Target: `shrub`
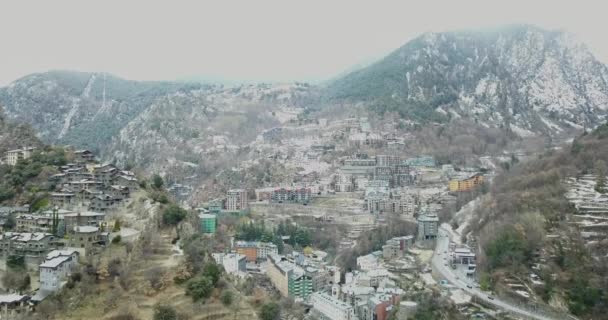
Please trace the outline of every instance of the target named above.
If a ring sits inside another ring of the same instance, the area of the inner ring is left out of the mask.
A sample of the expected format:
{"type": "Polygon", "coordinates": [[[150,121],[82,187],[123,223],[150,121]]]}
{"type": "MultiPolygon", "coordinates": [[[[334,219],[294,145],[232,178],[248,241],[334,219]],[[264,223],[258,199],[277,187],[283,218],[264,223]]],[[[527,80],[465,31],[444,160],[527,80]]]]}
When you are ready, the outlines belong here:
{"type": "Polygon", "coordinates": [[[186,295],[191,296],[194,301],[198,301],[202,299],[207,298],[210,296],[213,289],[213,285],[212,281],[209,277],[201,276],[196,278],[189,281],[186,290],[186,295]]]}
{"type": "Polygon", "coordinates": [[[172,204],[165,208],[165,209],[162,216],[163,222],[166,225],[176,225],[184,219],[187,215],[187,211],[184,209],[174,204],[172,204]]]}
{"type": "Polygon", "coordinates": [[[280,318],[280,307],[277,303],[273,302],[271,302],[263,305],[259,313],[259,315],[260,319],[265,320],[279,320],[280,318]]]}
{"type": "Polygon", "coordinates": [[[154,309],[154,314],[153,319],[156,320],[176,320],[178,319],[177,312],[174,307],[166,305],[156,305],[154,309]]]}
{"type": "Polygon", "coordinates": [[[226,306],[228,306],[232,304],[233,300],[233,295],[231,291],[224,291],[222,295],[221,296],[221,302],[226,306]]]}

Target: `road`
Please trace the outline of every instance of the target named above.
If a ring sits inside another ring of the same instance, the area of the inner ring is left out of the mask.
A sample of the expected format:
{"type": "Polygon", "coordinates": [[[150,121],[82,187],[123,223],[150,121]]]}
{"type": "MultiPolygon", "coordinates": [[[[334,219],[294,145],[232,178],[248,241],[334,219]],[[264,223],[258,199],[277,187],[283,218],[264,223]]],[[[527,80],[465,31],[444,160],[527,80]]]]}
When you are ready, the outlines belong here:
{"type": "Polygon", "coordinates": [[[491,299],[488,298],[488,294],[482,291],[470,283],[468,285],[472,287],[467,287],[467,284],[464,279],[455,275],[449,264],[446,267],[447,260],[442,259],[445,257],[448,250],[450,239],[449,233],[441,227],[432,260],[432,265],[433,271],[440,275],[444,279],[456,287],[481,300],[500,309],[502,309],[510,313],[531,319],[546,320],[551,320],[555,319],[543,315],[537,314],[508,303],[497,298],[491,299]]]}

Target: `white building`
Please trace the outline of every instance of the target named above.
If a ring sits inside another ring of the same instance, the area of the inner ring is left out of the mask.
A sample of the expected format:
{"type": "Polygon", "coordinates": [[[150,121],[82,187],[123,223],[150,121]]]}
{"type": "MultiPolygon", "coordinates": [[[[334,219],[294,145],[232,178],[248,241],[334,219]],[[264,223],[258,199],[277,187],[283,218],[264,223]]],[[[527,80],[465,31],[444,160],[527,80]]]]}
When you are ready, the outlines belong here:
{"type": "Polygon", "coordinates": [[[77,250],[71,249],[64,250],[53,250],[47,255],[45,261],[39,266],[40,278],[40,289],[47,291],[56,291],[61,288],[62,284],[76,267],[78,263],[79,254],[77,250]]]}
{"type": "Polygon", "coordinates": [[[19,160],[24,160],[29,158],[32,154],[35,149],[36,148],[30,147],[26,147],[22,149],[11,150],[7,152],[7,164],[12,166],[16,165],[19,160]]]}
{"type": "Polygon", "coordinates": [[[338,320],[355,320],[355,315],[354,308],[350,305],[331,296],[325,293],[314,292],[310,297],[310,302],[313,306],[314,310],[318,312],[320,316],[325,319],[338,320]]]}
{"type": "Polygon", "coordinates": [[[212,256],[218,265],[222,265],[226,273],[241,276],[246,273],[246,256],[236,253],[212,253],[212,256]]]}
{"type": "Polygon", "coordinates": [[[428,240],[437,238],[438,235],[439,219],[436,214],[425,214],[418,217],[418,240],[428,240]]]}
{"type": "Polygon", "coordinates": [[[257,243],[256,254],[258,259],[265,259],[270,255],[277,255],[278,253],[278,248],[275,244],[268,242],[259,242],[257,243]]]}
{"type": "Polygon", "coordinates": [[[227,196],[226,209],[229,211],[239,211],[247,209],[248,203],[247,191],[243,189],[232,189],[227,192],[227,196]]]}
{"type": "Polygon", "coordinates": [[[356,262],[359,269],[363,271],[368,271],[374,269],[378,267],[378,254],[374,252],[364,256],[357,257],[357,258],[356,262]]]}

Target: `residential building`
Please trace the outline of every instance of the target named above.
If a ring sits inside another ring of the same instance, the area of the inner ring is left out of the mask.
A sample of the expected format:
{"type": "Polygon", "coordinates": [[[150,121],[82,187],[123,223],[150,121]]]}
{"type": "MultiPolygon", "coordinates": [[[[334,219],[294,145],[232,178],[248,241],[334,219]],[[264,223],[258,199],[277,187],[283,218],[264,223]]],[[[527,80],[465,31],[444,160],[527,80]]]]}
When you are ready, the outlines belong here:
{"type": "Polygon", "coordinates": [[[311,198],[311,189],[304,187],[296,187],[292,188],[281,188],[273,190],[271,196],[271,201],[278,203],[308,203],[311,198]]]}
{"type": "Polygon", "coordinates": [[[449,180],[449,190],[452,192],[461,192],[468,191],[472,190],[483,183],[484,179],[483,175],[478,173],[474,173],[462,178],[455,179],[449,180]]]}
{"type": "Polygon", "coordinates": [[[88,150],[78,150],[74,152],[75,160],[75,161],[80,162],[90,162],[94,161],[94,153],[88,150]]]}
{"type": "Polygon", "coordinates": [[[88,211],[83,212],[73,212],[62,214],[65,225],[65,230],[69,233],[73,231],[75,227],[80,226],[90,226],[99,227],[104,222],[105,218],[105,213],[88,211]]]}
{"type": "Polygon", "coordinates": [[[227,211],[240,211],[248,209],[248,198],[247,191],[243,189],[232,189],[227,192],[227,196],[226,207],[227,211]]]}
{"type": "Polygon", "coordinates": [[[439,218],[434,214],[424,214],[419,216],[417,221],[418,229],[418,240],[429,240],[434,239],[438,236],[439,218]]]}
{"type": "Polygon", "coordinates": [[[199,217],[201,225],[201,232],[205,234],[213,234],[216,232],[217,222],[216,215],[203,213],[199,215],[199,217]]]}
{"type": "Polygon", "coordinates": [[[101,236],[100,228],[95,226],[75,226],[72,230],[69,242],[71,247],[79,248],[83,248],[87,250],[91,249],[94,245],[104,244],[104,240],[101,236]]]}
{"type": "Polygon", "coordinates": [[[256,262],[257,260],[257,252],[258,254],[257,242],[256,242],[237,241],[235,245],[236,252],[240,254],[245,256],[247,261],[250,262],[256,262]]]}
{"type": "Polygon", "coordinates": [[[265,260],[269,255],[278,255],[278,249],[276,245],[272,243],[264,242],[257,242],[237,241],[235,244],[235,249],[237,253],[244,255],[249,262],[256,262],[261,260],[265,260]]]}
{"type": "Polygon", "coordinates": [[[306,300],[313,291],[313,280],[311,275],[307,273],[303,268],[297,266],[293,268],[288,280],[288,285],[289,297],[296,299],[298,298],[306,300]]]}
{"type": "Polygon", "coordinates": [[[66,250],[54,250],[48,253],[45,260],[39,267],[40,279],[40,290],[49,291],[53,292],[61,288],[62,284],[76,267],[78,263],[79,254],[77,250],[68,249],[66,250]]]}
{"type": "Polygon", "coordinates": [[[274,254],[278,254],[278,248],[275,244],[267,242],[258,242],[256,247],[257,253],[257,259],[260,260],[265,260],[269,255],[274,254]]]}
{"type": "Polygon", "coordinates": [[[6,232],[0,235],[0,253],[4,256],[14,255],[19,256],[43,258],[51,250],[54,245],[55,237],[49,233],[40,233],[42,232],[28,233],[6,232]]]}
{"type": "Polygon", "coordinates": [[[105,212],[113,209],[117,207],[120,203],[121,199],[113,197],[112,195],[107,194],[95,195],[90,201],[89,210],[101,212],[105,212]]]}
{"type": "Polygon", "coordinates": [[[285,297],[289,296],[289,273],[292,272],[292,268],[293,264],[289,263],[284,257],[277,255],[271,255],[268,259],[266,270],[268,276],[276,289],[285,297]]]}
{"type": "Polygon", "coordinates": [[[380,251],[376,251],[364,256],[359,256],[356,260],[357,266],[360,270],[364,271],[368,271],[374,269],[378,267],[378,258],[381,253],[380,251]]]}
{"type": "Polygon", "coordinates": [[[268,262],[266,270],[268,276],[273,284],[282,295],[286,297],[288,296],[295,299],[307,299],[313,290],[313,284],[312,277],[305,272],[305,270],[297,266],[292,262],[288,261],[285,257],[277,255],[270,255],[268,258],[268,262]]]}
{"type": "Polygon", "coordinates": [[[74,193],[60,192],[55,192],[50,194],[51,205],[63,208],[67,207],[71,207],[74,202],[75,202],[76,196],[74,193]]]}
{"type": "Polygon", "coordinates": [[[327,293],[316,292],[310,295],[310,303],[313,307],[313,310],[319,314],[319,318],[326,320],[356,320],[354,309],[352,306],[338,299],[327,294],[327,293]]]}
{"type": "Polygon", "coordinates": [[[212,256],[217,264],[222,265],[226,273],[234,275],[241,276],[246,273],[246,256],[236,253],[212,253],[212,256]]]}
{"type": "Polygon", "coordinates": [[[26,148],[12,150],[8,151],[6,159],[7,159],[7,164],[12,166],[16,165],[18,161],[24,160],[30,158],[35,148],[31,147],[24,147],[26,148]]]}
{"type": "Polygon", "coordinates": [[[396,237],[391,239],[387,241],[385,245],[382,246],[382,255],[385,260],[389,260],[395,258],[403,257],[407,251],[407,249],[412,247],[414,239],[414,236],[404,236],[400,237],[396,237]]]}

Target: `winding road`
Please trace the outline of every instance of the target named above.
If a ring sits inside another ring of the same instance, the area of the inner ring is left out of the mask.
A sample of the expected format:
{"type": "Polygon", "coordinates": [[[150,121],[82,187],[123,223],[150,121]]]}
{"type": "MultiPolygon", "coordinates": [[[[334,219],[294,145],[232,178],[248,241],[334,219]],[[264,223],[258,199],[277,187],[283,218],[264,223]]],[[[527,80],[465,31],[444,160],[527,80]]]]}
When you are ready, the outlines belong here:
{"type": "Polygon", "coordinates": [[[434,272],[456,287],[481,300],[500,309],[504,310],[512,314],[524,317],[529,319],[548,320],[552,320],[556,318],[549,317],[523,309],[507,302],[503,301],[496,297],[490,298],[490,296],[475,286],[471,280],[463,279],[457,276],[448,264],[446,267],[447,260],[443,260],[447,255],[450,239],[450,235],[445,229],[441,228],[439,230],[439,236],[437,240],[435,249],[432,260],[432,267],[434,272]]]}

